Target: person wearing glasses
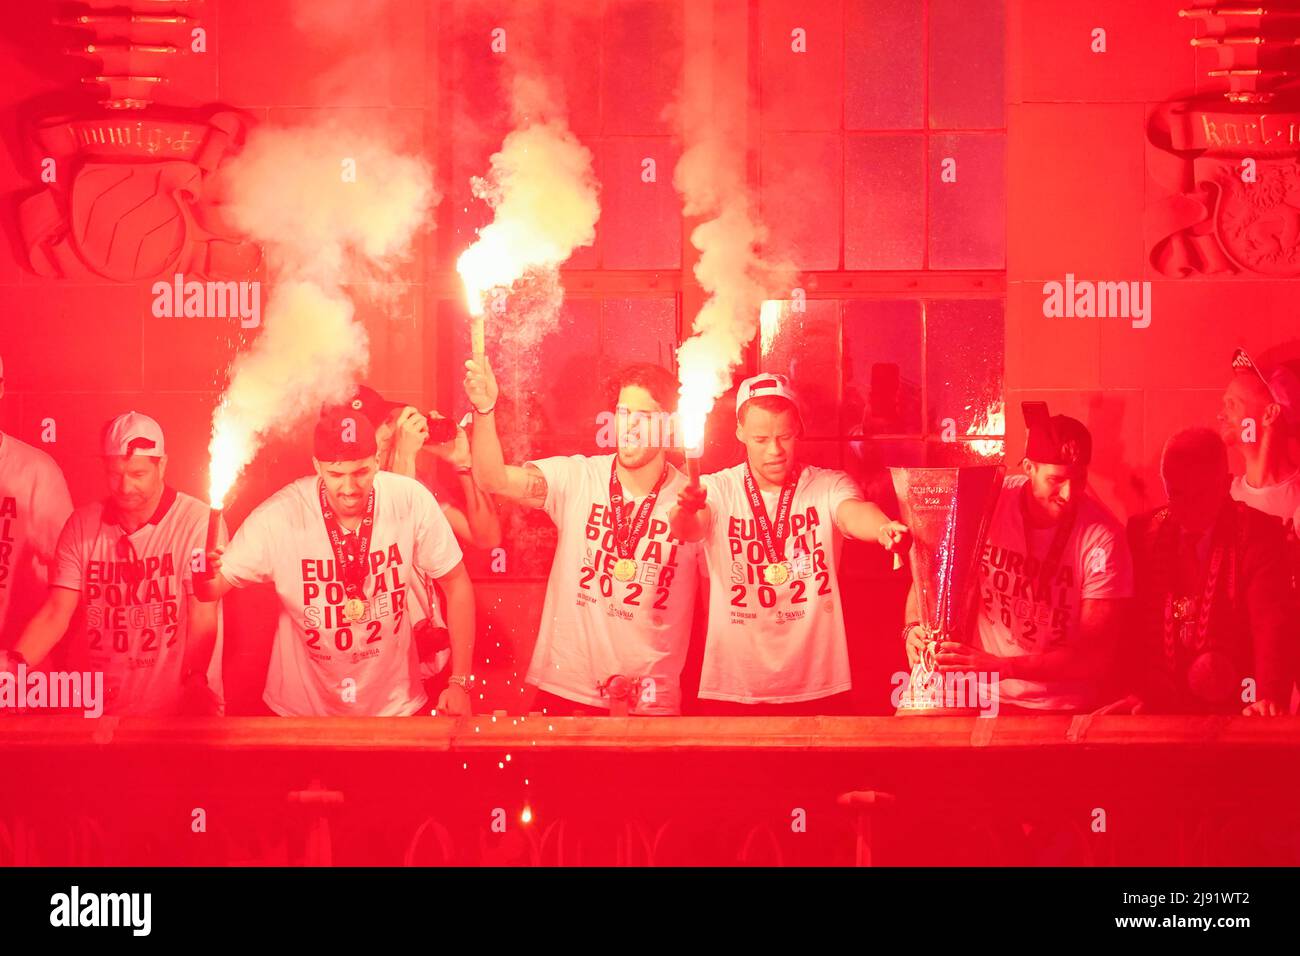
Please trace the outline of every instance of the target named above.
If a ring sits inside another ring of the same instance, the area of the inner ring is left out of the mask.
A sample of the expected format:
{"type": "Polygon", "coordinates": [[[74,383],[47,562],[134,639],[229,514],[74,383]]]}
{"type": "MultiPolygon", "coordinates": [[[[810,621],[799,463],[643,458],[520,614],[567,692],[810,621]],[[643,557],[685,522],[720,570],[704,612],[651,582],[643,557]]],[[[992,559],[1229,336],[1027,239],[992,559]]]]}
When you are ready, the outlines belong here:
{"type": "Polygon", "coordinates": [[[104,716],[213,715],[221,712],[218,606],[197,601],[192,590],[195,558],[202,555],[209,508],[201,501],[165,484],[167,457],[162,429],[152,418],[131,410],[111,420],[102,433],[102,453],[108,496],[74,511],[60,533],[47,599],[23,631],[13,651],[0,653],[0,667],[16,672],[18,665],[37,666],[66,638],[66,663],[73,669],[104,673],[104,716]]]}

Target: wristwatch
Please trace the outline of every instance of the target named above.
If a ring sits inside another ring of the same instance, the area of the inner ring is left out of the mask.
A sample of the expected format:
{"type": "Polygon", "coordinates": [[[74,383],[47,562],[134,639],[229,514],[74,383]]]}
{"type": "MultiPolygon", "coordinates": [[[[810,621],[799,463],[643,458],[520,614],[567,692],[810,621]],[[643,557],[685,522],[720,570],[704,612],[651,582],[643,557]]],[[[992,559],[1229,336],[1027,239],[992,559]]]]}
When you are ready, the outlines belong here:
{"type": "Polygon", "coordinates": [[[448,679],[448,684],[459,686],[468,693],[470,686],[473,681],[473,675],[451,675],[448,679]]]}

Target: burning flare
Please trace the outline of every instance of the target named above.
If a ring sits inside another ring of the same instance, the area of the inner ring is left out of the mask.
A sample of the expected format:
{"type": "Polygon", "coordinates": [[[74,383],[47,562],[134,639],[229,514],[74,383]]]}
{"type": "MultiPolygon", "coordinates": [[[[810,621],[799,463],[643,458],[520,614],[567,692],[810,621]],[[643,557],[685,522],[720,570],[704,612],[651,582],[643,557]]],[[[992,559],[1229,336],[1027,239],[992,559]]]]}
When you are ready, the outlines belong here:
{"type": "Polygon", "coordinates": [[[760,251],[768,235],[750,190],[744,147],[746,135],[740,124],[748,114],[749,96],[742,46],[731,35],[702,36],[684,49],[684,84],[673,111],[680,124],[684,149],[674,172],[674,185],[682,196],[685,216],[702,220],[692,231],[690,241],[700,254],[693,271],[707,298],[693,322],[693,335],[678,348],[679,409],[686,448],[697,448],[702,444],[707,417],[717,399],[730,387],[732,374],[758,331],[760,314],[766,300],[787,298],[796,272],[791,263],[766,258],[760,251]]]}
{"type": "MultiPolygon", "coordinates": [[[[714,217],[694,229],[690,239],[701,253],[693,272],[709,296],[693,322],[694,334],[677,351],[680,388],[679,409],[686,448],[697,448],[702,444],[706,420],[716,400],[730,387],[732,372],[741,362],[745,347],[754,339],[763,313],[773,330],[781,309],[781,303],[768,304],[776,293],[787,290],[794,271],[788,264],[765,261],[757,250],[767,232],[753,214],[744,192],[734,192],[714,217]]],[[[699,215],[707,210],[692,199],[697,190],[707,196],[715,195],[709,184],[712,174],[705,165],[687,165],[692,158],[688,150],[677,170],[677,184],[686,197],[686,215],[699,215]]]]}
{"type": "MultiPolygon", "coordinates": [[[[501,149],[491,157],[489,174],[473,181],[473,194],[488,203],[494,212],[493,221],[480,230],[476,241],[459,258],[456,265],[465,287],[466,301],[473,323],[474,353],[482,354],[482,322],[489,293],[496,288],[508,289],[526,277],[559,292],[559,267],[578,247],[592,244],[599,215],[598,188],[590,150],[579,142],[552,100],[544,83],[532,77],[518,76],[512,84],[513,113],[517,127],[504,138],[501,149]]],[[[545,295],[540,314],[529,317],[546,332],[557,316],[562,295],[545,295]]]]}
{"type": "MultiPolygon", "coordinates": [[[[400,154],[385,144],[381,130],[325,125],[287,128],[266,126],[251,133],[244,150],[222,171],[223,213],[237,229],[264,245],[271,289],[259,338],[233,362],[229,384],[215,412],[210,447],[210,503],[220,509],[236,479],[271,433],[291,428],[325,403],[344,400],[368,365],[368,339],[343,284],[387,279],[391,269],[408,255],[412,239],[437,201],[430,168],[420,158],[400,154]]],[[[387,286],[370,285],[382,295],[387,286]]]]}

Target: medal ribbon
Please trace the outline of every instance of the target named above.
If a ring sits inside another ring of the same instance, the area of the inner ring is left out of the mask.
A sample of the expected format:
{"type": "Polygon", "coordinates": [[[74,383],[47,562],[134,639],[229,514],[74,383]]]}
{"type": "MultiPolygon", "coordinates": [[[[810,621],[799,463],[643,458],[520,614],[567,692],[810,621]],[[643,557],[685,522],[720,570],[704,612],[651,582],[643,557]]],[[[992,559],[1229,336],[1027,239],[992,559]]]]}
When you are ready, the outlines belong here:
{"type": "MultiPolygon", "coordinates": [[[[1066,513],[1058,523],[1035,583],[1035,597],[1039,596],[1045,588],[1049,588],[1051,580],[1061,560],[1063,551],[1074,525],[1077,512],[1077,505],[1067,509],[1066,513]]],[[[1031,542],[1031,525],[1028,518],[1028,507],[1023,495],[1028,493],[1026,489],[1022,494],[1020,503],[1021,507],[1027,563],[1034,561],[1031,542]]]]}
{"type": "Polygon", "coordinates": [[[667,475],[667,463],[665,462],[660,475],[653,488],[642,503],[629,527],[623,510],[623,491],[617,475],[617,456],[611,463],[609,494],[610,505],[612,510],[615,535],[615,549],[620,559],[634,558],[636,546],[645,533],[658,495],[667,475]]]}
{"type": "MultiPolygon", "coordinates": [[[[1218,581],[1227,548],[1227,534],[1220,532],[1215,543],[1207,571],[1197,612],[1197,618],[1194,644],[1189,645],[1191,650],[1198,651],[1205,646],[1209,629],[1213,600],[1218,587],[1218,581]]],[[[1172,662],[1175,645],[1175,619],[1181,621],[1181,616],[1176,617],[1174,611],[1175,599],[1172,587],[1165,598],[1163,645],[1172,662]]],[[[1230,575],[1229,594],[1230,601],[1235,590],[1235,567],[1230,575]]]]}
{"type": "Polygon", "coordinates": [[[789,533],[789,521],[792,503],[800,472],[794,468],[781,488],[776,509],[775,527],[767,515],[765,504],[748,464],[746,464],[744,479],[745,491],[756,523],[756,527],[769,564],[776,564],[784,561],[785,541],[789,533]]]}
{"type": "Polygon", "coordinates": [[[370,489],[365,514],[353,540],[357,541],[359,554],[348,554],[344,542],[344,533],[327,498],[323,481],[318,483],[319,498],[327,532],[333,551],[339,576],[342,580],[346,595],[350,598],[363,598],[363,586],[367,576],[365,560],[368,556],[373,524],[375,497],[374,486],[370,489]]]}

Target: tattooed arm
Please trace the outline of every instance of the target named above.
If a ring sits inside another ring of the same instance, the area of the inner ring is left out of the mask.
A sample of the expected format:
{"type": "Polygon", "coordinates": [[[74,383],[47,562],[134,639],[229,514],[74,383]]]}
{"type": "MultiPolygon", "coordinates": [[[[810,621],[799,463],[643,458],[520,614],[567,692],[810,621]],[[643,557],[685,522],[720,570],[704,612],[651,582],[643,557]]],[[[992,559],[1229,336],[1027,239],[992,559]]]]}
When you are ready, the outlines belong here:
{"type": "Polygon", "coordinates": [[[540,470],[531,463],[521,467],[505,464],[492,415],[477,415],[471,443],[473,451],[473,482],[482,493],[499,495],[533,508],[541,508],[545,505],[548,489],[546,478],[540,470]]]}

